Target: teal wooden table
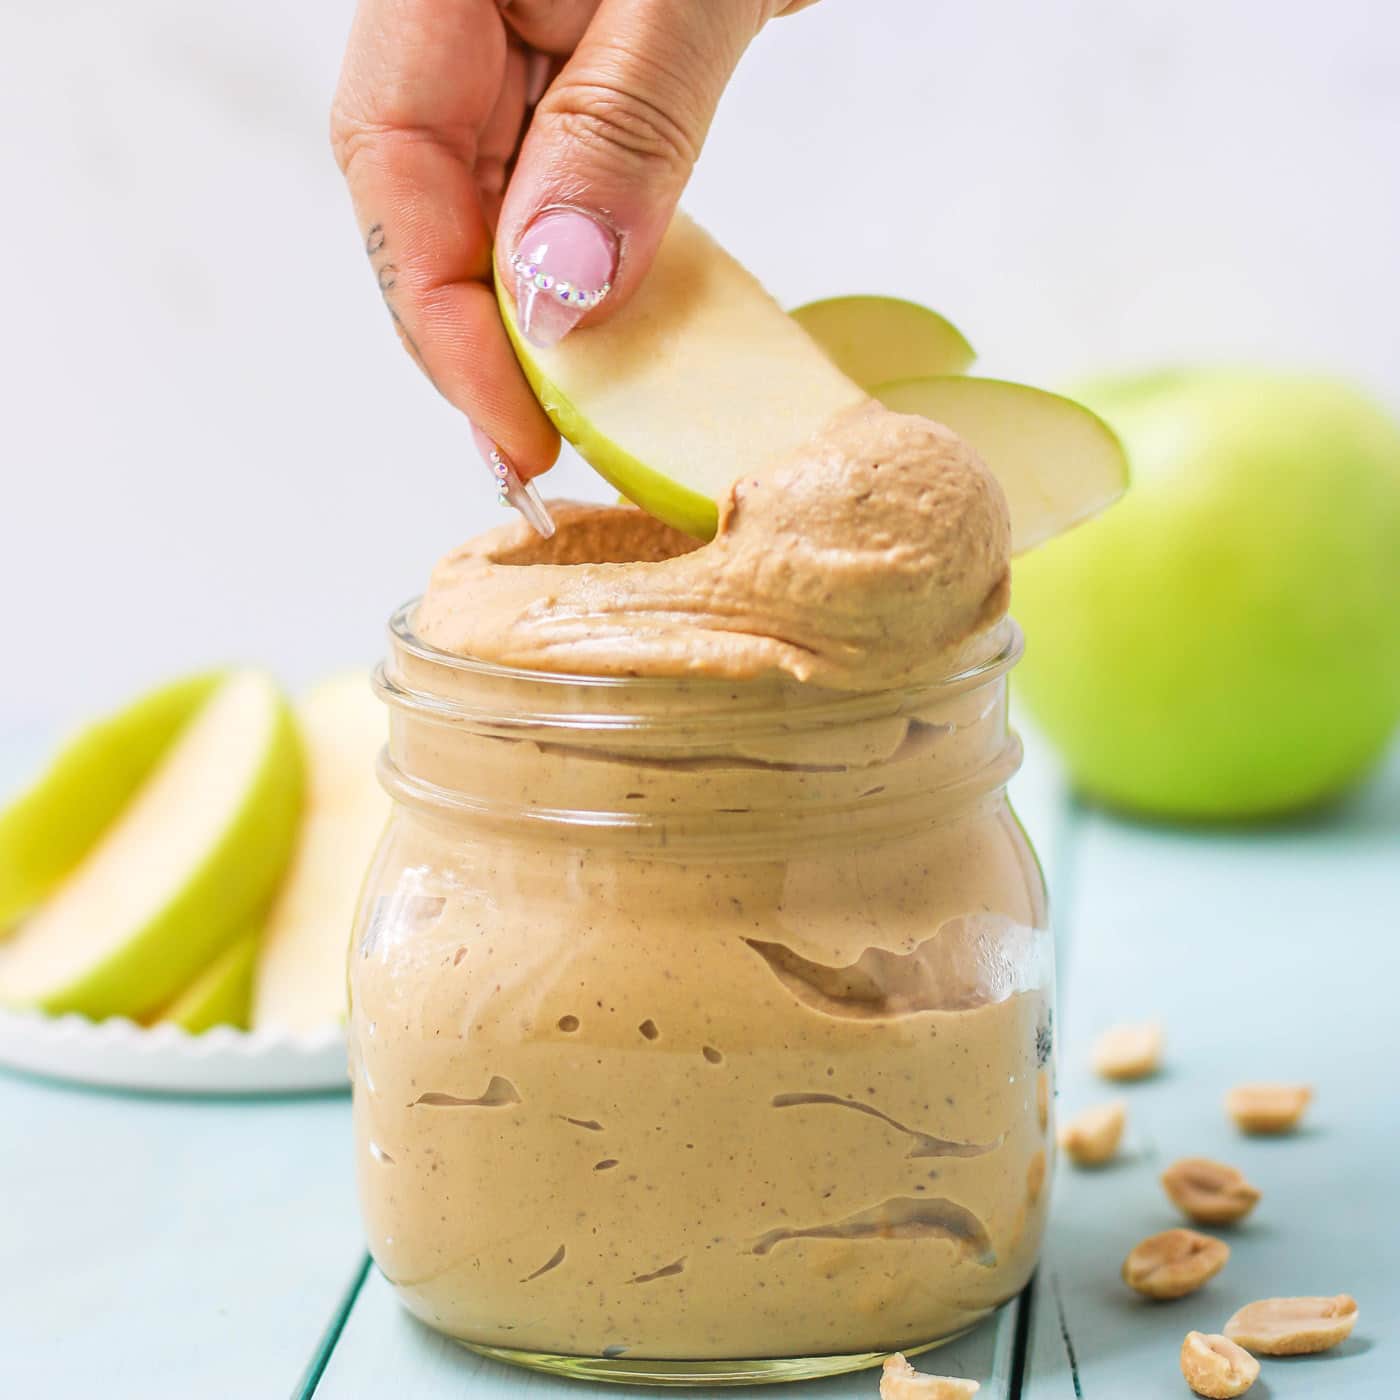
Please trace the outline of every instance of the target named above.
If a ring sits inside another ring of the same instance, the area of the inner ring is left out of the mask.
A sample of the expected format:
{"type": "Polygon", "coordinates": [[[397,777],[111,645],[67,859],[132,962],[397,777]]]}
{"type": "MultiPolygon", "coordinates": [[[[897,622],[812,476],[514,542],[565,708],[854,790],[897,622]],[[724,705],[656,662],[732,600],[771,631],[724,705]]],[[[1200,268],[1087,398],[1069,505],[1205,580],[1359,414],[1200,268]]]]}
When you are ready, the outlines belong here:
{"type": "MultiPolygon", "coordinates": [[[[1131,1122],[1120,1163],[1095,1173],[1059,1166],[1046,1256],[1033,1288],[991,1323],[926,1360],[929,1368],[981,1379],[988,1400],[1147,1400],[1188,1397],[1175,1357],[1186,1330],[1216,1331],[1242,1302],[1279,1293],[1353,1293],[1362,1318],[1351,1340],[1326,1356],[1267,1362],[1250,1400],[1393,1400],[1400,1392],[1400,1277],[1394,1268],[1400,1153],[1400,1017],[1394,1005],[1400,938],[1400,756],[1343,807],[1310,821],[1250,833],[1180,832],[1125,823],[1070,801],[1045,753],[1034,746],[1013,796],[1048,868],[1061,947],[1060,1113],[1111,1096],[1087,1071],[1087,1049],[1096,1031],[1115,1021],[1160,1016],[1169,1036],[1165,1073],[1126,1091],[1131,1122]],[[1248,1224],[1231,1232],[1232,1261],[1203,1292],[1172,1304],[1146,1304],[1117,1280],[1122,1257],[1140,1237],[1177,1223],[1155,1179],[1179,1155],[1213,1155],[1241,1166],[1264,1194],[1248,1224]],[[1304,1079],[1319,1091],[1303,1133],[1281,1141],[1243,1140],[1226,1121],[1220,1100],[1231,1083],[1254,1078],[1304,1079]]],[[[0,1396],[8,1400],[260,1400],[264,1397],[556,1400],[629,1391],[557,1381],[491,1364],[439,1339],[406,1316],[363,1256],[351,1183],[347,1101],[340,1096],[223,1102],[99,1094],[0,1073],[0,1396]]],[[[868,1374],[762,1392],[805,1400],[874,1400],[876,1381],[868,1374]]]]}

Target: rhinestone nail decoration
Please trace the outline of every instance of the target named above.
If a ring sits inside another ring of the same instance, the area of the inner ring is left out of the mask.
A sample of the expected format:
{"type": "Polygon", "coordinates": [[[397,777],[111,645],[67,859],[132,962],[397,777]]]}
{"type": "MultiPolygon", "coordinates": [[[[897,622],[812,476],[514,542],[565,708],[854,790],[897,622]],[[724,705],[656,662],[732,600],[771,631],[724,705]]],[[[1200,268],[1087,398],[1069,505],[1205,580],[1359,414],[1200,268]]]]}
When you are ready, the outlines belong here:
{"type": "Polygon", "coordinates": [[[497,481],[497,503],[502,506],[510,504],[507,492],[509,481],[510,469],[497,450],[493,449],[489,455],[489,459],[492,471],[497,481]]]}
{"type": "Polygon", "coordinates": [[[564,280],[557,280],[543,270],[536,264],[518,256],[511,265],[518,277],[543,293],[550,293],[560,302],[587,310],[598,305],[607,295],[611,289],[611,283],[607,282],[597,289],[579,288],[564,280]]]}

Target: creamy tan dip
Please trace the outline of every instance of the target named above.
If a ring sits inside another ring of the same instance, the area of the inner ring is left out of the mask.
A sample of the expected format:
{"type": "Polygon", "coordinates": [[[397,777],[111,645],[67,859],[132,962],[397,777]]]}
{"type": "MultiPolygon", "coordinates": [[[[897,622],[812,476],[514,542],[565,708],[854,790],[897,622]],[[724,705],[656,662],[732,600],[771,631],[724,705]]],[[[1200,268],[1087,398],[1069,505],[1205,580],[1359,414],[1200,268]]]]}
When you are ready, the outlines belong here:
{"type": "Polygon", "coordinates": [[[969,449],[945,429],[872,406],[842,417],[797,460],[729,492],[716,540],[700,548],[631,508],[558,507],[553,541],[507,525],[440,563],[415,619],[417,636],[440,651],[508,666],[585,675],[674,678],[581,695],[545,682],[507,682],[401,646],[390,672],[405,689],[470,706],[591,716],[580,733],[536,719],[511,728],[442,727],[415,701],[399,705],[394,762],[426,791],[468,795],[465,807],[408,797],[370,879],[350,971],[360,1185],[373,1255],[409,1306],[432,1325],[472,1342],[551,1353],[687,1359],[806,1356],[908,1347],[965,1329],[1026,1282],[1043,1228],[1049,1125],[1050,960],[1040,873],[1000,790],[1018,755],[1005,726],[1004,664],[973,684],[909,690],[994,656],[1006,641],[1009,536],[1002,493],[969,449]],[[800,717],[803,703],[895,696],[818,726],[800,717]],[[608,817],[592,828],[551,819],[559,809],[608,817]]]}

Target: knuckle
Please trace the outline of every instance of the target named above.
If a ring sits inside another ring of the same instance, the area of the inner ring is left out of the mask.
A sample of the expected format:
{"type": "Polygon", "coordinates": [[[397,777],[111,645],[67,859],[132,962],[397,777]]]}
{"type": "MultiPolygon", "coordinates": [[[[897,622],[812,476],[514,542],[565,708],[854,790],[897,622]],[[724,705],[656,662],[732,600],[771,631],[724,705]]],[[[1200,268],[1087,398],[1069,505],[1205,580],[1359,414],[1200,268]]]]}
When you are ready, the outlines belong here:
{"type": "Polygon", "coordinates": [[[352,111],[342,95],[338,94],[331,107],[329,126],[329,140],[336,163],[342,174],[347,174],[354,158],[364,146],[372,141],[376,133],[363,122],[357,113],[352,111]]]}
{"type": "Polygon", "coordinates": [[[689,169],[697,158],[700,143],[683,122],[673,117],[662,105],[631,91],[599,83],[563,85],[549,94],[543,115],[565,138],[605,157],[673,169],[689,169]]]}
{"type": "Polygon", "coordinates": [[[342,85],[333,99],[329,120],[329,135],[332,151],[342,174],[348,175],[355,162],[368,152],[385,150],[401,143],[407,144],[433,138],[433,133],[427,128],[386,118],[352,86],[342,85]]]}
{"type": "Polygon", "coordinates": [[[334,157],[341,172],[354,187],[354,168],[366,158],[390,164],[401,162],[414,147],[439,143],[438,133],[430,129],[369,120],[357,114],[348,114],[333,106],[330,127],[330,141],[334,157]]]}

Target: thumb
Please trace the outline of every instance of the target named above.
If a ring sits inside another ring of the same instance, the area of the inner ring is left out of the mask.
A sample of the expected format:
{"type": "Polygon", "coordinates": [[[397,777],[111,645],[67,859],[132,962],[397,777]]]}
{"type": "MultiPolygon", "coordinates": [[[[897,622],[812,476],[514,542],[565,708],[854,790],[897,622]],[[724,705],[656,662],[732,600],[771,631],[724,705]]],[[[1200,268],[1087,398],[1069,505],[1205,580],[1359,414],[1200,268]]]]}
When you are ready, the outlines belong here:
{"type": "Polygon", "coordinates": [[[769,16],[785,7],[767,0],[603,0],[567,65],[537,105],[507,192],[498,229],[497,252],[501,275],[514,290],[520,329],[537,346],[553,345],[585,318],[602,320],[628,299],[648,268],[698,156],[719,99],[744,50],[769,16]]]}

